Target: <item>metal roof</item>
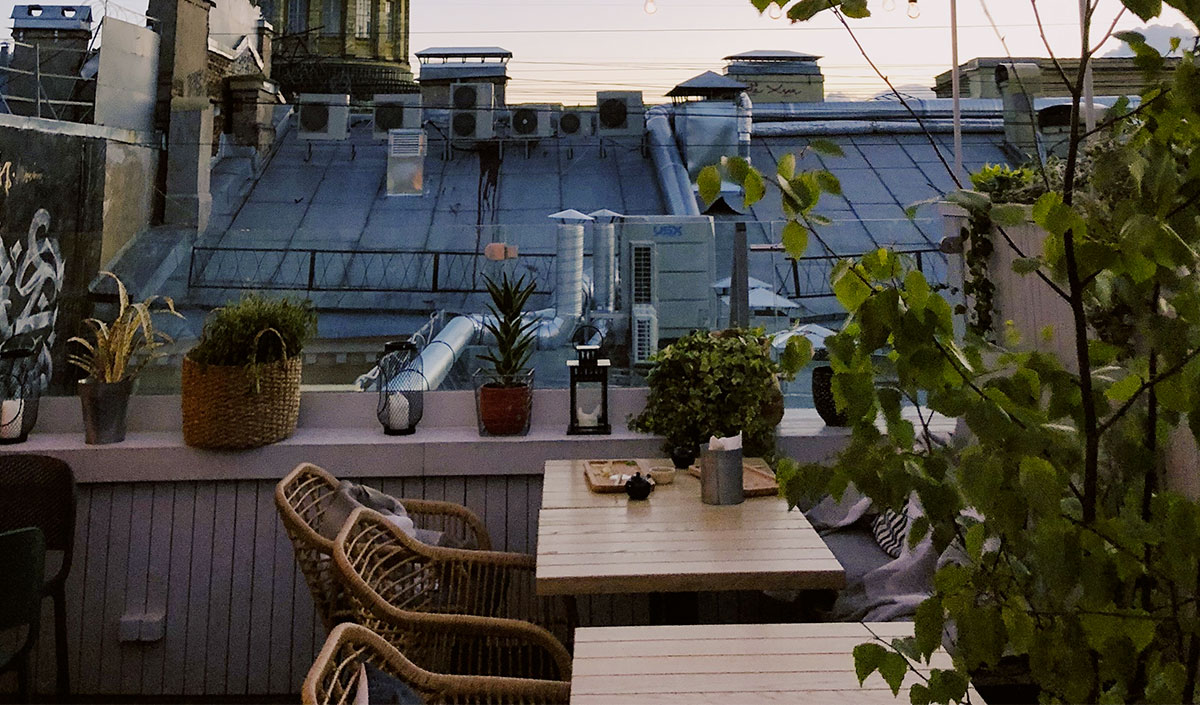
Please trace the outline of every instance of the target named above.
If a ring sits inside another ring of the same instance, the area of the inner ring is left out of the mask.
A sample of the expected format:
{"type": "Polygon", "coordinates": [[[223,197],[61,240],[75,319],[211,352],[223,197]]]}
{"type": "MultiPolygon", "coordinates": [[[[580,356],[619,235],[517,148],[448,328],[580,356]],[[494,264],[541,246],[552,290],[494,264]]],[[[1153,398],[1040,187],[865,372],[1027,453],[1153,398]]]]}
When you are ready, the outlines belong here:
{"type": "Polygon", "coordinates": [[[495,46],[487,47],[473,46],[465,46],[463,47],[431,47],[416,52],[416,56],[420,59],[435,58],[497,58],[510,59],[513,55],[511,51],[495,46]]]}
{"type": "Polygon", "coordinates": [[[819,60],[821,56],[786,50],[754,50],[723,57],[724,61],[801,61],[806,62],[819,60]]]}
{"type": "Polygon", "coordinates": [[[14,30],[30,29],[91,31],[92,11],[88,5],[46,5],[34,4],[32,5],[15,5],[11,14],[14,30]]]}
{"type": "Polygon", "coordinates": [[[712,71],[706,71],[679,84],[666,94],[669,97],[692,96],[710,96],[724,94],[731,94],[746,90],[748,86],[741,82],[728,77],[717,74],[712,71]]]}

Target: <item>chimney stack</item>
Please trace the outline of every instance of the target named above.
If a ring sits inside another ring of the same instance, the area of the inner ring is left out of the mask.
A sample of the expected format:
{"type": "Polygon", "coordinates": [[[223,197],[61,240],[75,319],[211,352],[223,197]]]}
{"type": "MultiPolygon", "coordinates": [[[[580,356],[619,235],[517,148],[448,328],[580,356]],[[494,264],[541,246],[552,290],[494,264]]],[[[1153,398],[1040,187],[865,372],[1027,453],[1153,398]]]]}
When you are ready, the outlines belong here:
{"type": "Polygon", "coordinates": [[[807,103],[824,101],[823,74],[817,62],[822,57],[786,50],[757,50],[724,57],[728,63],[725,69],[725,75],[748,86],[746,92],[754,104],[773,103],[807,103]]]}
{"type": "Polygon", "coordinates": [[[94,96],[94,84],[90,90],[80,76],[80,70],[87,59],[92,29],[92,11],[88,5],[32,5],[16,5],[11,13],[15,46],[11,62],[12,73],[6,93],[12,112],[16,114],[66,120],[79,120],[88,110],[87,106],[75,106],[61,101],[89,102],[94,96]],[[79,80],[57,76],[80,77],[79,80]]]}

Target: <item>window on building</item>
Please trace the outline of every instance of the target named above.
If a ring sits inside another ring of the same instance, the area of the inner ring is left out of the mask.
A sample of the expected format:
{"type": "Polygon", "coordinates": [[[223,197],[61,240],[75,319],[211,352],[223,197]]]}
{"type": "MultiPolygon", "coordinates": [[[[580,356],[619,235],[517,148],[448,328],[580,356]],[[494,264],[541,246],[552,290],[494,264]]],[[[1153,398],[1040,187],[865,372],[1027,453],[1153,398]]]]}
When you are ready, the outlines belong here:
{"type": "Polygon", "coordinates": [[[338,35],[341,33],[342,11],[342,0],[324,0],[322,10],[322,35],[338,35]]]}
{"type": "Polygon", "coordinates": [[[308,27],[308,0],[288,0],[288,32],[304,32],[308,27]]]}
{"type": "Polygon", "coordinates": [[[370,0],[358,0],[355,5],[355,37],[358,39],[369,39],[371,31],[371,4],[370,0]]]}

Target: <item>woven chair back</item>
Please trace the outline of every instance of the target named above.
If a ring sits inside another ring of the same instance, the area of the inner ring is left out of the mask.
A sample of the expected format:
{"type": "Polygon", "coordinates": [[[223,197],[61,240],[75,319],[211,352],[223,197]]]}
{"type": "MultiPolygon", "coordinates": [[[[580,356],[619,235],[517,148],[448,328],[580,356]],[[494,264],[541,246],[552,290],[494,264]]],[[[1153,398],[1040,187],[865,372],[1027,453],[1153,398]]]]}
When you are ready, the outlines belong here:
{"type": "Polygon", "coordinates": [[[303,462],[278,483],[275,494],[276,506],[287,534],[292,543],[297,563],[309,586],[314,604],[327,631],[339,623],[351,619],[352,610],[332,563],[333,541],[321,534],[322,519],[339,484],[336,478],[320,467],[303,462]]]}

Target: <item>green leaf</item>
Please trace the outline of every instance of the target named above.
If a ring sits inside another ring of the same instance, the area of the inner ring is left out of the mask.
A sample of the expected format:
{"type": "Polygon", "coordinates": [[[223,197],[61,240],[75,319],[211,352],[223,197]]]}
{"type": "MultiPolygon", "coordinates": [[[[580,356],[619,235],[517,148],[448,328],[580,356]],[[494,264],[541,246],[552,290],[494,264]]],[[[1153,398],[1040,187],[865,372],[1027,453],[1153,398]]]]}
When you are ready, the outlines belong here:
{"type": "Polygon", "coordinates": [[[928,301],[930,293],[930,288],[923,274],[916,270],[911,270],[906,274],[904,282],[905,295],[904,299],[910,310],[919,312],[924,310],[928,301]]]}
{"type": "Polygon", "coordinates": [[[781,157],[777,165],[777,174],[787,179],[793,178],[795,174],[796,161],[794,153],[788,153],[781,157]]]}
{"type": "Polygon", "coordinates": [[[850,313],[855,313],[871,294],[871,288],[860,278],[860,274],[854,266],[843,269],[835,278],[833,282],[833,291],[840,304],[850,313]]]}
{"type": "Polygon", "coordinates": [[[788,9],[787,15],[789,19],[795,22],[807,21],[816,15],[821,12],[840,5],[840,0],[799,0],[788,9]]]}
{"type": "Polygon", "coordinates": [[[711,165],[703,168],[700,172],[697,178],[697,184],[699,188],[699,194],[702,200],[707,204],[714,202],[719,195],[721,190],[721,178],[718,167],[711,165]]]}
{"type": "Polygon", "coordinates": [[[1050,462],[1043,458],[1034,456],[1023,456],[1020,461],[1019,474],[1020,484],[1030,506],[1038,510],[1042,514],[1056,514],[1061,491],[1056,470],[1050,462]]]}
{"type": "MultiPolygon", "coordinates": [[[[1148,21],[1159,16],[1162,11],[1162,0],[1123,0],[1123,4],[1133,12],[1143,21],[1148,21]]],[[[1124,39],[1119,35],[1126,34],[1138,34],[1135,32],[1122,32],[1114,35],[1119,39],[1124,39]]]]}
{"type": "Polygon", "coordinates": [[[1181,662],[1173,661],[1165,664],[1152,663],[1148,670],[1149,676],[1147,685],[1146,700],[1150,702],[1168,703],[1181,702],[1187,675],[1185,666],[1181,662]]]}
{"type": "Polygon", "coordinates": [[[747,208],[761,200],[765,192],[765,188],[762,176],[757,170],[751,170],[747,174],[743,184],[745,194],[744,199],[744,207],[747,208]]]}
{"type": "Polygon", "coordinates": [[[855,645],[853,652],[856,673],[860,686],[869,675],[878,669],[889,652],[881,644],[870,642],[855,645]]]}
{"type": "Polygon", "coordinates": [[[843,191],[839,179],[829,171],[823,170],[815,172],[816,180],[823,191],[835,195],[842,195],[843,191]]]}
{"type": "Polygon", "coordinates": [[[741,157],[723,157],[722,162],[731,180],[742,185],[747,176],[753,169],[747,160],[741,157]]]}
{"type": "Polygon", "coordinates": [[[813,344],[805,335],[793,335],[788,340],[781,357],[781,364],[787,374],[795,374],[812,360],[813,354],[813,344]]]}
{"type": "Polygon", "coordinates": [[[788,256],[797,259],[803,256],[808,246],[809,233],[806,227],[794,220],[790,220],[785,224],[782,234],[782,243],[788,256]]]}
{"type": "Polygon", "coordinates": [[[751,0],[752,3],[757,10],[761,13],[765,12],[770,5],[774,4],[774,0],[751,0]]]}
{"type": "Polygon", "coordinates": [[[890,687],[894,696],[898,694],[908,671],[908,661],[900,654],[893,651],[888,651],[879,666],[879,672],[890,687]]]}
{"type": "Polygon", "coordinates": [[[941,703],[962,702],[966,695],[968,682],[962,674],[952,670],[938,669],[933,669],[929,677],[929,690],[932,701],[941,703]]]}
{"type": "Polygon", "coordinates": [[[824,139],[814,139],[809,141],[808,147],[817,153],[823,156],[836,157],[840,158],[845,156],[843,149],[836,143],[830,140],[824,139]]]}
{"type": "Polygon", "coordinates": [[[941,646],[945,619],[944,608],[941,600],[937,596],[928,598],[918,606],[914,618],[914,632],[918,648],[927,661],[929,656],[941,646]]]}
{"type": "Polygon", "coordinates": [[[920,683],[914,683],[909,690],[910,705],[928,705],[931,701],[931,695],[929,689],[924,685],[920,683]]]}
{"type": "Polygon", "coordinates": [[[1109,387],[1104,394],[1110,399],[1117,402],[1124,402],[1129,400],[1136,394],[1143,384],[1142,378],[1136,374],[1129,374],[1109,387]]]}
{"type": "Polygon", "coordinates": [[[1032,257],[1027,257],[1023,258],[1019,257],[1013,260],[1012,269],[1015,273],[1025,275],[1035,272],[1043,265],[1039,258],[1032,257]]]}

